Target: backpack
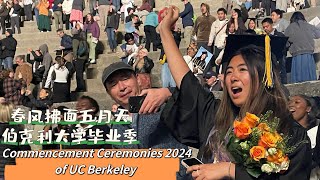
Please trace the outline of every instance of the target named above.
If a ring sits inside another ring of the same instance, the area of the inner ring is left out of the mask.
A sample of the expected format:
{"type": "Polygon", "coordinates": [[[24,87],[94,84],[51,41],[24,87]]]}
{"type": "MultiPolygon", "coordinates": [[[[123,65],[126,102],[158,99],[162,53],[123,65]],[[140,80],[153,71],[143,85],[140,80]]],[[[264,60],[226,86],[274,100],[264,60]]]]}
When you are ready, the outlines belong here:
{"type": "Polygon", "coordinates": [[[79,42],[79,44],[77,52],[77,56],[81,57],[81,56],[85,55],[88,51],[88,45],[86,41],[83,40],[79,42]]]}

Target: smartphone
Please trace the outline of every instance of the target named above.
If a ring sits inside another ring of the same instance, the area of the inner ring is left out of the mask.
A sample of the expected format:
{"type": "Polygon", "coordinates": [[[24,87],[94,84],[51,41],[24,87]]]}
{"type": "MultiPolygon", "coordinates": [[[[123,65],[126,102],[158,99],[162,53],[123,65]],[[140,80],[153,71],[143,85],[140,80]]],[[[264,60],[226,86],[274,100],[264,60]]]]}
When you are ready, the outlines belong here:
{"type": "Polygon", "coordinates": [[[132,113],[138,113],[143,103],[146,96],[131,96],[133,97],[129,97],[129,112],[132,113]]]}
{"type": "Polygon", "coordinates": [[[183,159],[181,162],[182,165],[187,168],[191,166],[196,165],[202,164],[204,163],[199,160],[200,159],[194,158],[185,158],[187,159],[183,159]]]}

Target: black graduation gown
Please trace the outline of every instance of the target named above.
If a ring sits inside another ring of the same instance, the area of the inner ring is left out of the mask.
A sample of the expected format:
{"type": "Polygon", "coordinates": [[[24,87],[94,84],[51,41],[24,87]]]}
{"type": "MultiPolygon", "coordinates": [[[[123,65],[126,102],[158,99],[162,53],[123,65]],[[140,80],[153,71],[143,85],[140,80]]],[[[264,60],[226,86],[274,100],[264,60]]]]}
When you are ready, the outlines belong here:
{"type": "MultiPolygon", "coordinates": [[[[174,136],[182,143],[199,149],[198,158],[202,160],[205,163],[211,163],[210,161],[202,158],[204,153],[205,147],[209,133],[214,125],[214,121],[217,110],[221,100],[216,99],[213,94],[205,90],[200,84],[190,70],[184,77],[179,92],[174,94],[169,103],[170,103],[163,112],[161,118],[170,129],[174,136]]],[[[290,139],[289,146],[307,139],[309,143],[301,144],[294,152],[289,155],[290,162],[289,169],[283,174],[262,175],[258,179],[282,179],[280,180],[289,179],[297,179],[301,180],[305,179],[309,179],[312,161],[310,142],[305,130],[299,124],[292,120],[292,126],[289,133],[293,137],[290,139]]],[[[236,172],[235,176],[237,180],[242,180],[253,179],[240,164],[236,164],[236,172]]]]}

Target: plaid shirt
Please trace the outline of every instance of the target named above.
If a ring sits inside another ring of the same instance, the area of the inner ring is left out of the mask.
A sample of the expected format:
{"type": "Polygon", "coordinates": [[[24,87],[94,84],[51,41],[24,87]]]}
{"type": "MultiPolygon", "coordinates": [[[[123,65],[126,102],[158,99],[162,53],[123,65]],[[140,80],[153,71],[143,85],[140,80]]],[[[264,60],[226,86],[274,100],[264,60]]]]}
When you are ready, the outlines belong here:
{"type": "Polygon", "coordinates": [[[22,103],[21,92],[20,90],[24,87],[26,87],[26,82],[22,79],[16,80],[12,78],[6,78],[3,83],[3,87],[5,95],[5,97],[4,95],[6,101],[15,105],[21,105],[22,103]]]}

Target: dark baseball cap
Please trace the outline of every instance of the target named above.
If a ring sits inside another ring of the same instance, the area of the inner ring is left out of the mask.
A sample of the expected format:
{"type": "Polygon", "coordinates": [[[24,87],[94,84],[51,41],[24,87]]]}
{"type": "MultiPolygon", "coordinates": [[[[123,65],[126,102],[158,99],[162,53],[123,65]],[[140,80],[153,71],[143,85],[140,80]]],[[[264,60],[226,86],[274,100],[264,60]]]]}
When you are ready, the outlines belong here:
{"type": "Polygon", "coordinates": [[[115,62],[117,63],[113,63],[109,65],[109,66],[104,69],[102,76],[102,82],[105,87],[105,84],[108,78],[115,72],[119,70],[126,70],[134,72],[133,67],[123,62],[115,62]]]}
{"type": "Polygon", "coordinates": [[[213,71],[209,71],[207,72],[202,76],[207,79],[208,79],[214,76],[218,77],[217,76],[217,73],[213,71]]]}

